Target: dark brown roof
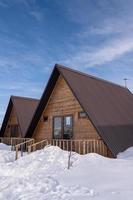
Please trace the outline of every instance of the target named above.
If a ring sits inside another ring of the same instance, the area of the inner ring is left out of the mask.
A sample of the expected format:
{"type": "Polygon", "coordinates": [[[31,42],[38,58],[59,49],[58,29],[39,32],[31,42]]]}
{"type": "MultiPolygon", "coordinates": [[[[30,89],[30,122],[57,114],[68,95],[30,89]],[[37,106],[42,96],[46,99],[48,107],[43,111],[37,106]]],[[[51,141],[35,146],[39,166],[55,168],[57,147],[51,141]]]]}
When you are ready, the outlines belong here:
{"type": "Polygon", "coordinates": [[[73,93],[86,113],[101,137],[107,145],[111,152],[115,156],[120,152],[133,145],[133,96],[131,92],[126,88],[116,84],[85,74],[69,68],[64,67],[60,65],[56,64],[41,99],[36,112],[30,125],[27,133],[27,137],[31,136],[35,128],[46,105],[51,93],[60,74],[62,75],[71,89],[73,93]]]}
{"type": "Polygon", "coordinates": [[[27,129],[30,123],[36,108],[38,104],[39,100],[25,97],[11,96],[6,112],[1,128],[1,133],[0,135],[3,136],[5,131],[5,129],[7,125],[8,119],[9,121],[10,114],[12,110],[12,108],[14,108],[16,113],[17,117],[19,123],[22,136],[23,137],[25,137],[27,129]]]}

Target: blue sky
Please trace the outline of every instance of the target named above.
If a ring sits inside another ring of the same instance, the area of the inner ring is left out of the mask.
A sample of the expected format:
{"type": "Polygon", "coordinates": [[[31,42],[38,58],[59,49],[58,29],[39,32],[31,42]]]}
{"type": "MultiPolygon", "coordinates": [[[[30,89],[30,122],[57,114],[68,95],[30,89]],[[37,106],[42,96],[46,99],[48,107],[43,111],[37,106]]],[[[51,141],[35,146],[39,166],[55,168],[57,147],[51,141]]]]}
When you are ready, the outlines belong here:
{"type": "Polygon", "coordinates": [[[128,86],[131,91],[133,91],[133,14],[132,10],[133,6],[133,0],[59,0],[0,0],[0,122],[1,124],[9,99],[10,95],[17,95],[35,97],[39,98],[41,95],[46,84],[52,69],[55,63],[59,63],[100,77],[123,85],[124,83],[123,78],[128,78],[128,86]]]}

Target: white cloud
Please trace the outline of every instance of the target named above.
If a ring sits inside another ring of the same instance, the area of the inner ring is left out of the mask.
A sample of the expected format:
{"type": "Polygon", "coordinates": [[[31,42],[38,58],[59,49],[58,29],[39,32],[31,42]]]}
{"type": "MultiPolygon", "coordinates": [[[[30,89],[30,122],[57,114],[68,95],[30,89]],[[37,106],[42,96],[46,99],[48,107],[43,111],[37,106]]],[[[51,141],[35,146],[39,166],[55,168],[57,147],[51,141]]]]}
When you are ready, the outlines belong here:
{"type": "Polygon", "coordinates": [[[104,64],[108,62],[112,61],[129,52],[133,50],[133,38],[122,38],[118,39],[115,39],[107,43],[96,49],[92,51],[88,50],[88,52],[87,53],[87,49],[81,51],[76,53],[77,54],[73,55],[67,59],[62,63],[64,63],[68,65],[78,66],[90,67],[92,66],[104,64]]]}
{"type": "Polygon", "coordinates": [[[122,31],[122,27],[117,27],[119,26],[115,27],[115,26],[111,24],[112,25],[109,25],[101,27],[91,27],[91,28],[88,33],[86,30],[85,34],[86,32],[86,36],[89,32],[92,34],[101,35],[108,34],[112,34],[113,33],[114,34],[123,32],[122,31]]]}

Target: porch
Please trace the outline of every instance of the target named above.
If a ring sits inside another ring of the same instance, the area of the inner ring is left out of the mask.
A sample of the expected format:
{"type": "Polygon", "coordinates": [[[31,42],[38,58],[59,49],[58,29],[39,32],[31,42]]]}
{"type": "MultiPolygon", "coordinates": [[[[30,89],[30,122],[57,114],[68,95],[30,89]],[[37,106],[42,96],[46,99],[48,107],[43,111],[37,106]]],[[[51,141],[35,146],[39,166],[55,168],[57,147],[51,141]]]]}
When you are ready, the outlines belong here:
{"type": "Polygon", "coordinates": [[[70,151],[69,152],[73,151],[78,153],[81,154],[93,153],[97,153],[104,156],[108,156],[108,151],[106,146],[103,142],[102,140],[75,140],[57,139],[47,139],[36,142],[34,139],[29,139],[31,140],[28,140],[15,146],[16,154],[16,159],[18,159],[19,155],[19,151],[21,151],[21,157],[23,154],[23,152],[27,152],[29,153],[33,152],[37,150],[40,150],[49,145],[56,146],[60,147],[62,150],[70,151]]]}
{"type": "Polygon", "coordinates": [[[93,153],[97,153],[104,156],[108,156],[108,150],[106,146],[102,140],[79,140],[55,139],[46,139],[39,141],[35,141],[35,139],[31,138],[10,138],[2,137],[4,138],[0,138],[0,143],[3,143],[11,146],[11,150],[15,151],[15,159],[19,159],[18,158],[23,156],[24,153],[28,153],[28,154],[37,150],[41,150],[42,149],[48,145],[58,146],[59,147],[63,150],[69,151],[69,152],[73,151],[78,153],[81,154],[93,153]]]}

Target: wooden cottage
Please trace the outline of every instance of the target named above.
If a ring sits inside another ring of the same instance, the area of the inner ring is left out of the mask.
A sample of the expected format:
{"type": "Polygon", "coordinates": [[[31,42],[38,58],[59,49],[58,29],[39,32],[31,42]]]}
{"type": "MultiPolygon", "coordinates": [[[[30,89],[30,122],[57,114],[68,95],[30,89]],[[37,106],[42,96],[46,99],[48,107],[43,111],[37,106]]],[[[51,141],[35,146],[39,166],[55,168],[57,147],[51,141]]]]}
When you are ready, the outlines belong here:
{"type": "Polygon", "coordinates": [[[116,84],[71,69],[56,64],[51,75],[45,90],[40,101],[26,134],[26,137],[31,137],[38,141],[42,141],[46,139],[50,143],[59,146],[64,149],[71,149],[80,153],[96,152],[102,155],[114,157],[120,152],[133,145],[133,97],[131,93],[128,89],[116,84]]]}
{"type": "Polygon", "coordinates": [[[0,137],[5,138],[24,138],[26,134],[27,130],[32,118],[39,101],[40,100],[28,98],[23,97],[11,96],[5,115],[1,128],[0,137]]]}

